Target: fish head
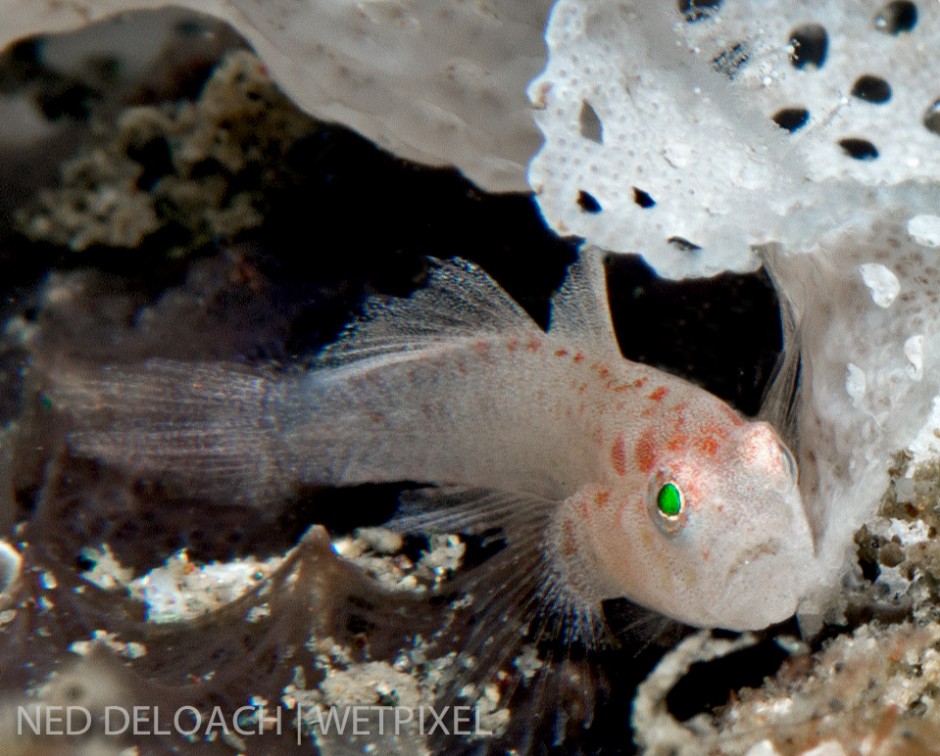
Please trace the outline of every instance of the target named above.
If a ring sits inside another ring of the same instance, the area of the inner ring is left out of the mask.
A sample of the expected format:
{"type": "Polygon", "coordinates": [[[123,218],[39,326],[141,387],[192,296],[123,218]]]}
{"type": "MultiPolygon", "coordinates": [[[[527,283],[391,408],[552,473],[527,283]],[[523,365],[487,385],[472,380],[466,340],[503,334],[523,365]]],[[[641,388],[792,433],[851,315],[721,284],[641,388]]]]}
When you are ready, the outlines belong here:
{"type": "Polygon", "coordinates": [[[671,459],[665,455],[649,478],[644,509],[652,529],[657,530],[662,554],[674,576],[689,575],[685,583],[672,583],[672,592],[688,624],[737,630],[758,629],[792,616],[804,594],[813,558],[813,539],[797,484],[797,468],[792,455],[769,424],[750,421],[728,437],[723,455],[693,450],[671,459]]]}
{"type": "Polygon", "coordinates": [[[806,593],[814,559],[813,537],[797,485],[797,468],[792,455],[768,423],[743,422],[722,440],[722,449],[688,447],[657,454],[648,474],[645,491],[634,494],[631,504],[623,507],[619,526],[599,535],[608,573],[618,575],[623,595],[665,615],[694,626],[744,630],[759,629],[790,617],[806,593]]]}

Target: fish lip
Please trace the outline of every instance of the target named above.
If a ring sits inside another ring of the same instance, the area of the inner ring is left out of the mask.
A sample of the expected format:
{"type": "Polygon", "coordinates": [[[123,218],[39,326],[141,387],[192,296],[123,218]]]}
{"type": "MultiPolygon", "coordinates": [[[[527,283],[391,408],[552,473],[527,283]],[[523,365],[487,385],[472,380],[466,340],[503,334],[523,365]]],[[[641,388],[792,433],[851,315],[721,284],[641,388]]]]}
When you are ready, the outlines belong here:
{"type": "MultiPolygon", "coordinates": [[[[792,571],[792,575],[778,586],[782,589],[778,592],[763,591],[755,596],[751,590],[746,592],[754,598],[749,603],[748,609],[765,618],[772,616],[777,618],[765,622],[761,627],[783,620],[795,613],[805,585],[805,566],[799,559],[789,559],[787,565],[780,568],[792,571]]],[[[760,577],[746,574],[762,559],[779,554],[785,545],[778,536],[770,536],[744,551],[726,573],[726,594],[733,603],[742,590],[746,590],[752,582],[760,577]]],[[[758,629],[753,622],[739,623],[742,629],[758,629]]]]}
{"type": "Polygon", "coordinates": [[[729,582],[735,580],[740,572],[746,568],[750,568],[753,562],[757,561],[766,556],[773,555],[780,552],[781,546],[781,541],[775,536],[771,536],[744,551],[732,565],[727,574],[729,582]]]}

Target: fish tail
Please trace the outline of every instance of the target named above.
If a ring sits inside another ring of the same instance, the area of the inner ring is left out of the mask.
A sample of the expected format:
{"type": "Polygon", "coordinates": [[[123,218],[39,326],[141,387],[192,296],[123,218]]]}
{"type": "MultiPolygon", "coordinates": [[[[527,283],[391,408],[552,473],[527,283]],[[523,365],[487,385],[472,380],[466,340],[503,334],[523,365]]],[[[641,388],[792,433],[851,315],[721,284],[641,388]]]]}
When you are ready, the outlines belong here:
{"type": "Polygon", "coordinates": [[[77,456],[90,457],[143,475],[172,471],[173,477],[186,482],[186,493],[199,495],[208,493],[241,503],[261,504],[284,497],[297,482],[297,460],[282,439],[284,394],[290,382],[272,370],[224,363],[212,364],[151,360],[137,367],[113,366],[97,369],[70,366],[55,373],[45,394],[53,407],[64,412],[72,420],[67,443],[77,456]]]}

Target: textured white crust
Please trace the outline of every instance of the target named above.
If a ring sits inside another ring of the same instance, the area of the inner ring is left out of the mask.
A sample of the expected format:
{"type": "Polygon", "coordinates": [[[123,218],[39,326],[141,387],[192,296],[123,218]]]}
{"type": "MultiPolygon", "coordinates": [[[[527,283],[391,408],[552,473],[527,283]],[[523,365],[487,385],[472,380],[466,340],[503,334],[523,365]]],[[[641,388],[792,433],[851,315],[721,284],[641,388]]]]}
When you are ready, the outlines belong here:
{"type": "Polygon", "coordinates": [[[455,166],[484,189],[495,191],[526,191],[525,165],[540,143],[525,94],[526,84],[545,63],[542,30],[552,0],[479,0],[263,0],[69,0],[0,0],[0,46],[27,35],[76,29],[119,12],[177,6],[212,15],[226,21],[249,40],[280,86],[304,109],[319,118],[349,126],[381,146],[405,158],[437,166],[455,166]]]}
{"type": "Polygon", "coordinates": [[[547,221],[561,234],[577,234],[608,250],[642,253],[661,273],[675,277],[713,274],[725,269],[747,270],[758,267],[749,245],[761,240],[760,232],[767,224],[773,207],[763,199],[776,186],[791,191],[796,182],[793,172],[780,170],[787,140],[772,123],[756,118],[735,101],[722,78],[680,44],[672,26],[680,18],[665,3],[560,1],[553,10],[546,36],[550,49],[549,66],[528,90],[547,141],[530,166],[529,177],[547,221]],[[582,135],[582,112],[594,111],[601,126],[600,140],[582,135]],[[639,191],[649,196],[656,205],[644,208],[639,191]],[[585,192],[601,207],[586,208],[585,192]]]}
{"type": "Polygon", "coordinates": [[[940,176],[940,124],[928,128],[924,120],[940,97],[930,62],[940,47],[940,2],[917,2],[917,22],[910,30],[891,35],[875,22],[888,3],[881,0],[772,2],[768,0],[725,0],[693,22],[686,21],[673,2],[651,3],[640,0],[560,0],[552,12],[546,34],[550,62],[528,89],[546,142],[530,166],[529,178],[546,219],[559,233],[579,235],[608,250],[640,253],[664,276],[678,278],[757,268],[753,245],[780,241],[800,250],[830,222],[833,228],[850,215],[851,185],[883,187],[940,176]],[[794,65],[792,55],[810,56],[809,46],[794,46],[791,40],[810,24],[826,30],[826,54],[820,65],[794,65]],[[777,126],[773,118],[786,109],[807,111],[805,124],[791,132],[777,126]],[[886,81],[891,93],[884,103],[871,100],[885,95],[872,85],[856,87],[863,75],[886,81]],[[800,207],[812,206],[823,218],[788,217],[800,207]],[[844,141],[863,157],[871,146],[878,154],[873,160],[849,156],[844,141]]]}
{"type": "Polygon", "coordinates": [[[940,43],[940,4],[934,0],[915,1],[917,21],[911,30],[890,34],[877,20],[891,3],[885,0],[791,0],[782,3],[769,0],[725,0],[719,16],[683,26],[689,46],[699,51],[699,57],[710,61],[734,44],[743,44],[752,51],[750,59],[738,69],[731,86],[760,114],[769,119],[782,108],[804,107],[811,114],[807,125],[793,133],[791,140],[803,157],[808,176],[816,181],[832,178],[855,180],[868,185],[892,184],[913,179],[935,179],[940,173],[940,136],[924,126],[924,116],[940,97],[934,62],[940,43]],[[820,67],[811,64],[798,69],[791,64],[791,32],[811,24],[824,28],[828,38],[826,56],[820,67]],[[865,75],[888,82],[891,97],[881,103],[852,95],[856,84],[865,75]],[[873,160],[856,160],[846,156],[838,141],[848,138],[864,139],[874,145],[880,156],[873,160]]]}

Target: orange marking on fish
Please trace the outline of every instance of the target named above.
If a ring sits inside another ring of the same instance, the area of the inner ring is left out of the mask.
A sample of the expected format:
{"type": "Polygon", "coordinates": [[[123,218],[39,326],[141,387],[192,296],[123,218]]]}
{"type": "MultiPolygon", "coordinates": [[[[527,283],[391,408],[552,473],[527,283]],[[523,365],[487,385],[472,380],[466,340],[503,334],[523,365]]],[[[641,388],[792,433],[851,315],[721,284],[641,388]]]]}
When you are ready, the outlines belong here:
{"type": "Polygon", "coordinates": [[[595,503],[598,509],[604,509],[609,502],[610,498],[610,492],[605,490],[601,490],[595,494],[595,503]]]}
{"type": "Polygon", "coordinates": [[[490,348],[490,344],[486,341],[481,339],[476,341],[475,346],[476,351],[481,355],[484,356],[488,355],[490,348]]]}
{"type": "Polygon", "coordinates": [[[720,445],[718,439],[711,435],[707,435],[702,437],[697,441],[696,445],[699,450],[704,453],[714,457],[718,450],[720,445]]]}
{"type": "Polygon", "coordinates": [[[617,438],[612,447],[611,452],[611,459],[615,472],[621,476],[625,476],[626,472],[626,454],[624,437],[621,433],[617,438]]]}
{"type": "Polygon", "coordinates": [[[584,359],[584,355],[582,352],[578,352],[573,356],[573,361],[576,363],[581,363],[584,359]]]}
{"type": "Polygon", "coordinates": [[[568,354],[568,350],[563,348],[555,351],[555,353],[554,353],[556,357],[563,357],[567,355],[568,354]]]}
{"type": "Polygon", "coordinates": [[[660,386],[648,395],[648,399],[658,402],[662,400],[668,393],[668,389],[664,386],[660,386]]]}
{"type": "Polygon", "coordinates": [[[648,381],[648,377],[644,376],[639,378],[634,381],[633,386],[637,388],[642,388],[648,381]]]}
{"type": "Polygon", "coordinates": [[[526,349],[531,352],[537,352],[541,347],[541,341],[537,339],[531,339],[526,345],[526,349]]]}
{"type": "Polygon", "coordinates": [[[562,539],[561,550],[564,555],[569,556],[576,554],[578,550],[577,545],[577,540],[574,534],[574,527],[570,519],[566,517],[563,521],[561,527],[561,532],[562,539]]]}
{"type": "Polygon", "coordinates": [[[688,447],[689,443],[689,437],[685,434],[676,433],[667,441],[666,446],[670,451],[679,451],[688,447]]]}
{"type": "Polygon", "coordinates": [[[643,473],[650,473],[655,463],[655,444],[653,438],[653,433],[650,428],[641,436],[636,445],[634,452],[634,456],[638,467],[643,473]]]}
{"type": "Polygon", "coordinates": [[[518,339],[512,338],[507,343],[508,352],[513,353],[518,349],[519,344],[518,339]]]}
{"type": "Polygon", "coordinates": [[[675,406],[671,415],[674,417],[673,432],[677,434],[686,429],[686,411],[688,408],[688,404],[686,401],[675,406]]]}

